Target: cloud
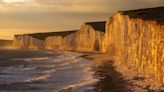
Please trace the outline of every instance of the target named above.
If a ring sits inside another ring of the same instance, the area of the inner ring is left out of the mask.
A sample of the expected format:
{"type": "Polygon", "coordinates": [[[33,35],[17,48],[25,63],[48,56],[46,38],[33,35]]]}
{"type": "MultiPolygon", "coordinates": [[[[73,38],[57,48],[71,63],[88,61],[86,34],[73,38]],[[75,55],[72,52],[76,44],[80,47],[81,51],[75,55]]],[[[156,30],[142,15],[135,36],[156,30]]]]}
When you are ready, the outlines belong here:
{"type": "Polygon", "coordinates": [[[6,10],[4,11],[17,11],[15,12],[22,11],[35,11],[35,10],[39,11],[43,11],[60,12],[101,12],[99,13],[103,12],[107,12],[105,11],[104,10],[108,7],[106,3],[107,3],[107,0],[75,0],[77,1],[73,0],[62,0],[64,1],[58,0],[25,0],[21,2],[9,3],[5,3],[5,2],[1,0],[2,4],[1,2],[1,8],[2,6],[1,10],[4,9],[6,10]]]}
{"type": "Polygon", "coordinates": [[[138,0],[142,2],[153,3],[158,3],[164,1],[162,0],[138,0]]]}
{"type": "Polygon", "coordinates": [[[0,26],[0,31],[7,32],[11,34],[15,33],[36,32],[53,31],[57,30],[78,29],[82,22],[93,21],[104,20],[114,13],[121,10],[126,10],[144,8],[152,7],[163,6],[164,4],[163,0],[27,0],[10,2],[5,2],[4,0],[0,0],[0,21],[1,19],[0,26]]]}
{"type": "Polygon", "coordinates": [[[14,0],[15,2],[16,3],[7,3],[9,4],[4,3],[4,0],[1,0],[0,2],[2,2],[0,6],[0,10],[2,11],[17,12],[29,12],[33,11],[40,12],[77,12],[90,13],[95,12],[100,13],[115,12],[122,9],[129,9],[142,8],[147,7],[156,6],[164,4],[163,0],[14,0]],[[17,1],[22,1],[20,2],[16,2],[17,1]]]}

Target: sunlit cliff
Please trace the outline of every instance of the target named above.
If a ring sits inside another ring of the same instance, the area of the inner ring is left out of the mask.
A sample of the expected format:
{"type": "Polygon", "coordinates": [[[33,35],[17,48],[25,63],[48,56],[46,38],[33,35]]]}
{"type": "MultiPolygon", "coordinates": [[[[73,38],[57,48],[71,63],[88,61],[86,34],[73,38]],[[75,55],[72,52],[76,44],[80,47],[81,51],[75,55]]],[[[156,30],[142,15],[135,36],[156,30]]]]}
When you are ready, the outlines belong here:
{"type": "Polygon", "coordinates": [[[119,12],[107,20],[106,27],[106,31],[105,38],[103,46],[104,52],[108,52],[108,49],[110,45],[113,49],[114,47],[115,55],[115,59],[117,62],[129,67],[132,67],[137,69],[136,71],[146,76],[155,78],[155,80],[161,83],[164,83],[164,26],[163,21],[164,17],[163,16],[163,12],[164,8],[160,8],[148,9],[144,9],[131,11],[119,12]]]}
{"type": "Polygon", "coordinates": [[[144,75],[148,77],[154,78],[154,83],[156,82],[160,83],[164,83],[164,16],[164,7],[158,7],[160,8],[145,9],[129,11],[121,11],[115,14],[111,17],[105,22],[94,22],[84,23],[79,30],[75,31],[63,32],[54,32],[53,34],[44,36],[42,39],[37,39],[42,36],[30,35],[16,35],[14,41],[14,45],[16,48],[37,49],[41,49],[70,50],[86,52],[92,52],[97,51],[105,53],[105,52],[109,52],[110,48],[114,49],[115,59],[115,61],[119,63],[128,67],[132,67],[136,69],[137,72],[144,75]]]}

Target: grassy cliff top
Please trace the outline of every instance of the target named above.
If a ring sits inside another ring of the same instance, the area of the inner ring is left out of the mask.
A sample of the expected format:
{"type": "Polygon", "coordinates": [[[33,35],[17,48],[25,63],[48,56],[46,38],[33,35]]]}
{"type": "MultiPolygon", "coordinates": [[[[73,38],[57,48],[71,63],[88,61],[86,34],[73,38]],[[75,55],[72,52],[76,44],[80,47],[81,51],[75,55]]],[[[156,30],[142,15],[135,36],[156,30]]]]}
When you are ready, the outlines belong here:
{"type": "Polygon", "coordinates": [[[106,22],[105,21],[101,21],[99,22],[88,22],[84,24],[90,25],[93,29],[94,29],[98,31],[105,32],[105,26],[106,22]]]}
{"type": "Polygon", "coordinates": [[[156,21],[161,24],[164,24],[164,5],[163,7],[149,8],[135,10],[123,11],[121,12],[125,15],[128,15],[132,18],[141,18],[145,20],[151,20],[156,21]]]}
{"type": "MultiPolygon", "coordinates": [[[[54,32],[40,33],[26,34],[23,35],[28,35],[41,40],[45,40],[47,37],[52,36],[62,36],[63,37],[68,35],[72,33],[77,31],[78,30],[74,30],[72,31],[68,31],[54,32]]],[[[20,35],[15,35],[18,36],[20,35]]]]}

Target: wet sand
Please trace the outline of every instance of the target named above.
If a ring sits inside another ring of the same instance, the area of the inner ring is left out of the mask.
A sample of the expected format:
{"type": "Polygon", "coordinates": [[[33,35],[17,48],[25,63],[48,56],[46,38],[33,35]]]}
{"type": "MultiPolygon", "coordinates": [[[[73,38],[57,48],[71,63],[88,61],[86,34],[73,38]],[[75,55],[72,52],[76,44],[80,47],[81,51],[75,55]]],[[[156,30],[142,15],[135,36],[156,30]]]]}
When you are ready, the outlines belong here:
{"type": "Polygon", "coordinates": [[[141,76],[141,77],[135,74],[135,71],[128,71],[123,69],[125,69],[123,66],[119,65],[114,61],[114,57],[112,53],[109,53],[105,54],[88,54],[81,56],[84,58],[89,59],[95,63],[95,65],[96,66],[92,67],[92,71],[94,71],[93,78],[99,79],[98,80],[98,81],[89,85],[85,85],[81,87],[77,88],[70,88],[69,90],[65,90],[61,92],[164,92],[164,90],[154,90],[150,88],[150,84],[149,81],[147,84],[147,79],[141,76]]]}
{"type": "Polygon", "coordinates": [[[117,72],[114,66],[113,67],[114,62],[112,61],[103,61],[99,62],[95,61],[99,58],[92,57],[96,55],[94,54],[90,54],[88,55],[84,55],[81,57],[92,60],[95,63],[93,67],[92,65],[92,71],[95,73],[91,76],[93,76],[93,78],[98,79],[98,81],[94,83],[81,86],[82,87],[70,88],[60,91],[63,92],[134,92],[131,89],[131,85],[130,87],[128,81],[124,79],[121,73],[117,72]]]}
{"type": "Polygon", "coordinates": [[[123,76],[121,75],[122,74],[116,71],[114,66],[113,65],[113,61],[105,61],[107,62],[103,62],[103,64],[99,65],[93,67],[93,71],[95,72],[93,75],[94,78],[98,79],[98,81],[92,84],[88,85],[86,85],[77,89],[73,90],[73,91],[70,89],[66,91],[61,91],[64,92],[133,92],[130,87],[127,80],[124,80],[123,76]]]}
{"type": "Polygon", "coordinates": [[[136,73],[134,69],[130,69],[124,66],[117,63],[114,59],[114,54],[111,50],[111,52],[104,54],[91,54],[83,56],[84,58],[93,60],[95,63],[96,64],[93,70],[96,73],[93,76],[100,80],[98,82],[94,84],[93,89],[92,91],[85,91],[88,92],[164,92],[164,86],[162,86],[156,89],[151,88],[151,83],[152,79],[148,79],[141,75],[137,73],[136,73]]]}
{"type": "Polygon", "coordinates": [[[120,73],[116,71],[114,66],[113,65],[113,61],[107,61],[105,62],[101,65],[97,66],[95,70],[95,74],[93,76],[97,77],[99,80],[94,86],[94,87],[93,91],[96,92],[131,92],[133,91],[129,88],[128,87],[128,81],[124,80],[124,79],[121,73],[120,73]]]}

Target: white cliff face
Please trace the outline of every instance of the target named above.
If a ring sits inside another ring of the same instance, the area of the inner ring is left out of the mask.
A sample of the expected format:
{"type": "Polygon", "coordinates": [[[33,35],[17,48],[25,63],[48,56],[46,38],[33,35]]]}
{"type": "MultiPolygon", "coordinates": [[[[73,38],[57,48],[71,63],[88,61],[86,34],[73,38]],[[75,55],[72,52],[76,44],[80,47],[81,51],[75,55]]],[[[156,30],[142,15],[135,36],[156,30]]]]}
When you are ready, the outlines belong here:
{"type": "Polygon", "coordinates": [[[82,51],[87,52],[100,51],[102,47],[101,45],[102,43],[102,38],[104,35],[104,33],[97,30],[96,30],[89,25],[85,24],[83,24],[79,31],[76,32],[75,42],[75,46],[77,51],[82,51]]]}
{"type": "Polygon", "coordinates": [[[47,37],[45,41],[45,45],[46,49],[61,50],[75,50],[74,45],[75,47],[75,33],[67,34],[69,35],[64,35],[64,32],[63,35],[55,36],[47,37]]]}
{"type": "Polygon", "coordinates": [[[44,49],[44,41],[42,40],[37,39],[32,37],[33,36],[25,35],[17,35],[19,36],[15,36],[13,44],[15,48],[22,49],[44,49]]]}
{"type": "Polygon", "coordinates": [[[45,48],[48,49],[55,49],[55,50],[63,48],[61,47],[62,45],[62,40],[63,40],[62,36],[50,36],[52,37],[47,37],[45,41],[45,48]]]}
{"type": "Polygon", "coordinates": [[[155,21],[150,21],[144,20],[137,18],[131,18],[128,16],[121,13],[117,13],[111,18],[107,21],[106,26],[106,32],[103,44],[103,51],[106,53],[109,47],[108,46],[114,47],[115,51],[115,60],[118,62],[123,64],[127,66],[135,67],[139,73],[141,73],[150,77],[154,77],[156,82],[164,83],[164,25],[157,24],[155,21]]]}
{"type": "Polygon", "coordinates": [[[63,37],[62,44],[62,46],[61,46],[63,50],[75,50],[75,37],[76,33],[75,35],[76,32],[75,32],[73,33],[72,33],[68,35],[63,37]]]}
{"type": "Polygon", "coordinates": [[[92,26],[85,24],[83,24],[79,31],[73,32],[69,34],[65,35],[64,34],[59,36],[55,36],[47,37],[45,41],[45,45],[46,49],[50,49],[63,50],[72,50],[77,51],[88,52],[101,51],[102,47],[102,39],[104,36],[104,32],[98,31],[100,30],[95,30],[92,26]]]}

